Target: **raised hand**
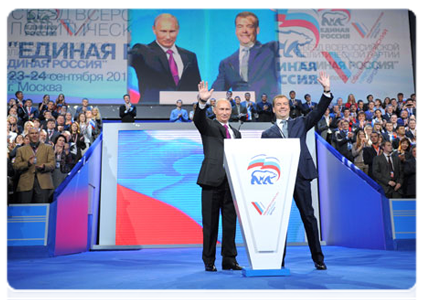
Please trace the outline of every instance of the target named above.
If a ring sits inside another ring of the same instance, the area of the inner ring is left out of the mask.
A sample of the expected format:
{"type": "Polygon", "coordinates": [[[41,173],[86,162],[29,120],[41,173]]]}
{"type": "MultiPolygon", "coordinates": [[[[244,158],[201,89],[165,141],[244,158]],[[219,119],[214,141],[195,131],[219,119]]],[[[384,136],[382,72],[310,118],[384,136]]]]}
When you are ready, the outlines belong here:
{"type": "Polygon", "coordinates": [[[208,90],[208,82],[201,81],[198,85],[199,97],[201,100],[206,101],[210,98],[214,90],[215,89],[208,90]]]}
{"type": "Polygon", "coordinates": [[[326,91],[330,91],[330,78],[328,74],[326,72],[322,71],[319,74],[319,78],[317,79],[319,83],[323,86],[325,92],[326,91]]]}

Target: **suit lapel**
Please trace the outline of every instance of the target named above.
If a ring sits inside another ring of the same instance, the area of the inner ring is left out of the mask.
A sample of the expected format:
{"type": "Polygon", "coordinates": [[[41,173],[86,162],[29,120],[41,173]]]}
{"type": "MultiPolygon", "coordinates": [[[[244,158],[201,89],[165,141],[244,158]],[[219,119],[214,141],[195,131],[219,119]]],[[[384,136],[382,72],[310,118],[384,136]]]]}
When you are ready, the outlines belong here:
{"type": "Polygon", "coordinates": [[[182,63],[183,61],[183,67],[182,76],[180,82],[184,76],[185,72],[185,71],[189,66],[191,62],[190,61],[188,56],[186,52],[180,48],[176,46],[176,47],[178,50],[178,52],[181,57],[182,63]]]}
{"type": "Polygon", "coordinates": [[[166,53],[165,53],[159,45],[155,41],[149,44],[154,51],[157,55],[158,59],[160,62],[167,75],[169,78],[167,79],[171,79],[171,82],[175,82],[174,81],[172,77],[170,69],[169,64],[166,53]]]}
{"type": "Polygon", "coordinates": [[[253,79],[253,75],[257,74],[258,73],[256,69],[260,66],[258,64],[254,64],[254,61],[256,61],[256,58],[259,54],[262,47],[262,45],[260,42],[256,41],[255,45],[250,49],[250,53],[248,63],[248,75],[249,81],[252,81],[253,79]]]}
{"type": "Polygon", "coordinates": [[[239,74],[239,64],[240,66],[239,57],[239,50],[234,53],[234,54],[230,56],[229,61],[229,65],[233,71],[237,76],[237,77],[241,78],[239,74]]]}
{"type": "MultiPolygon", "coordinates": [[[[271,127],[270,128],[270,129],[274,136],[277,137],[282,138],[282,133],[281,135],[280,129],[276,123],[271,127]]],[[[288,132],[289,134],[289,131],[288,132]]]]}
{"type": "Polygon", "coordinates": [[[226,131],[224,127],[215,119],[214,121],[213,119],[213,121],[217,127],[222,137],[222,138],[226,138],[226,131]]]}

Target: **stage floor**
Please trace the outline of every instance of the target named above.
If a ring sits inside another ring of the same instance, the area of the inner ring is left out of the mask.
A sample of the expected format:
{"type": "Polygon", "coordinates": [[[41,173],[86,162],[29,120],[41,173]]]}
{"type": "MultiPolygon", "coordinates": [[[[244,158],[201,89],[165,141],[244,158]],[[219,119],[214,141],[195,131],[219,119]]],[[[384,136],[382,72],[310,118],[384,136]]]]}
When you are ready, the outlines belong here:
{"type": "MultiPolygon", "coordinates": [[[[96,251],[66,256],[50,257],[40,247],[8,247],[8,284],[15,289],[236,289],[265,289],[270,290],[283,289],[411,289],[416,281],[416,251],[394,251],[368,250],[329,246],[323,246],[328,271],[316,271],[307,246],[288,246],[286,258],[286,268],[290,269],[292,275],[284,277],[262,277],[244,278],[240,271],[221,271],[221,257],[216,260],[217,273],[205,272],[201,259],[201,248],[148,249],[123,251],[96,251]]],[[[245,267],[249,265],[245,248],[239,247],[238,262],[245,267]]]]}

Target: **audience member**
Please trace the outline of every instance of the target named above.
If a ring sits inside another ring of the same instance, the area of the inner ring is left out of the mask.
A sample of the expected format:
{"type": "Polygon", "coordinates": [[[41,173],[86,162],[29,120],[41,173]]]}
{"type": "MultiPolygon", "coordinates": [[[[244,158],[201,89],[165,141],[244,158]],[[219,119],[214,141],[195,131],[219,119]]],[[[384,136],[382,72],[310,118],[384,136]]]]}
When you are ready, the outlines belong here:
{"type": "Polygon", "coordinates": [[[55,119],[52,118],[47,120],[47,131],[46,129],[47,135],[45,143],[50,144],[52,147],[54,144],[54,142],[56,139],[60,134],[56,129],[56,123],[55,119]]]}
{"type": "Polygon", "coordinates": [[[317,103],[316,102],[312,102],[310,94],[306,94],[304,97],[305,101],[306,102],[301,105],[303,105],[303,109],[301,110],[304,112],[304,116],[305,115],[312,111],[317,105],[317,103]]]}
{"type": "Polygon", "coordinates": [[[189,118],[188,113],[184,108],[182,108],[183,103],[180,99],[176,101],[176,108],[171,111],[170,118],[169,117],[170,122],[189,122],[189,118]]]}
{"type": "Polygon", "coordinates": [[[33,128],[29,131],[30,144],[19,148],[13,166],[16,171],[20,173],[19,181],[17,186],[18,200],[19,203],[48,203],[50,195],[54,187],[51,173],[54,169],[55,165],[55,161],[54,152],[52,147],[43,143],[40,143],[39,139],[40,135],[37,129],[33,128]]]}
{"type": "Polygon", "coordinates": [[[403,186],[403,193],[404,197],[409,198],[416,198],[416,146],[413,146],[411,151],[412,155],[412,156],[405,160],[404,164],[403,165],[404,181],[403,186]]]}
{"type": "Polygon", "coordinates": [[[23,107],[21,108],[19,108],[18,113],[19,117],[21,118],[24,123],[29,120],[33,120],[33,119],[38,117],[38,112],[37,108],[33,107],[33,102],[31,99],[27,99],[25,102],[23,107]],[[20,115],[19,116],[19,111],[20,111],[20,115]]]}
{"type": "Polygon", "coordinates": [[[22,134],[24,138],[29,132],[29,129],[34,127],[34,123],[31,121],[26,121],[24,124],[24,125],[23,129],[22,134]]]}
{"type": "Polygon", "coordinates": [[[122,123],[133,123],[135,122],[135,118],[137,114],[136,106],[132,105],[130,101],[130,95],[126,94],[123,96],[124,104],[119,107],[119,113],[121,120],[122,123]]]}
{"type": "Polygon", "coordinates": [[[392,143],[388,141],[384,141],[382,144],[382,154],[375,157],[373,161],[372,171],[373,177],[375,180],[383,189],[387,198],[399,198],[402,196],[400,190],[402,186],[403,182],[403,174],[399,158],[392,155],[392,143]]]}
{"type": "MultiPolygon", "coordinates": [[[[290,103],[290,116],[291,118],[295,118],[303,115],[304,113],[304,109],[301,100],[295,98],[296,96],[296,92],[292,90],[289,94],[290,98],[289,105],[290,103]]],[[[259,116],[260,116],[260,112],[259,112],[259,116]]],[[[259,108],[258,107],[258,112],[259,110],[259,108]]]]}
{"type": "Polygon", "coordinates": [[[356,135],[356,141],[357,142],[353,143],[352,150],[353,161],[356,166],[365,173],[368,174],[368,167],[369,166],[364,163],[363,152],[364,147],[366,147],[366,138],[364,132],[365,131],[359,130],[356,135]]]}
{"type": "Polygon", "coordinates": [[[345,103],[345,108],[346,108],[350,109],[352,106],[356,106],[354,107],[358,108],[358,104],[356,103],[355,96],[353,94],[349,94],[347,100],[346,105],[345,103]]]}
{"type": "Polygon", "coordinates": [[[373,145],[364,147],[363,152],[363,158],[364,164],[368,165],[368,175],[373,179],[375,179],[373,175],[373,160],[374,158],[382,153],[382,150],[379,143],[379,134],[375,132],[371,132],[370,139],[373,145]]]}
{"type": "Polygon", "coordinates": [[[238,96],[236,96],[235,99],[235,104],[236,105],[232,106],[232,111],[230,119],[230,121],[235,122],[242,121],[242,122],[246,121],[247,112],[247,108],[241,105],[241,98],[238,96]]]}
{"type": "Polygon", "coordinates": [[[341,120],[341,126],[342,130],[337,131],[335,134],[337,149],[342,155],[352,162],[353,162],[352,150],[352,146],[354,142],[354,133],[350,131],[349,130],[349,125],[348,121],[344,120],[341,120]]]}
{"type": "Polygon", "coordinates": [[[61,93],[62,94],[59,94],[55,102],[54,110],[55,110],[57,114],[61,114],[62,109],[63,107],[67,107],[68,105],[65,101],[65,95],[61,93]]]}
{"type": "Polygon", "coordinates": [[[45,94],[42,99],[42,101],[39,105],[38,108],[38,112],[39,118],[43,119],[44,111],[47,110],[48,103],[50,102],[50,95],[46,94],[45,94]]]}
{"type": "Polygon", "coordinates": [[[256,121],[258,117],[257,112],[257,108],[256,103],[251,101],[251,94],[248,92],[244,94],[245,100],[240,104],[247,109],[247,113],[246,120],[248,122],[252,122],[256,121]]]}
{"type": "Polygon", "coordinates": [[[97,128],[95,135],[93,135],[94,140],[99,136],[102,130],[103,124],[103,123],[100,111],[98,107],[94,107],[92,110],[92,119],[95,121],[96,125],[96,130],[97,128]]]}
{"type": "Polygon", "coordinates": [[[14,131],[11,130],[11,125],[8,120],[7,125],[7,141],[9,144],[13,142],[16,138],[18,136],[18,132],[14,131]]]}
{"type": "Polygon", "coordinates": [[[75,112],[74,119],[77,120],[78,120],[79,115],[82,113],[84,113],[89,110],[92,110],[92,108],[93,107],[89,106],[89,100],[87,98],[83,98],[81,101],[81,106],[78,107],[75,112]]]}
{"type": "Polygon", "coordinates": [[[207,118],[214,120],[216,116],[214,112],[214,108],[216,104],[216,99],[211,97],[209,106],[206,110],[206,114],[207,118]]]}
{"type": "Polygon", "coordinates": [[[79,161],[79,160],[82,156],[82,151],[86,149],[85,137],[81,134],[80,128],[78,123],[74,122],[71,126],[70,131],[70,136],[69,140],[70,150],[73,155],[74,155],[75,159],[75,161],[79,161]]]}
{"type": "Polygon", "coordinates": [[[330,127],[332,122],[332,118],[330,115],[330,110],[331,109],[327,108],[324,115],[321,120],[317,123],[317,130],[324,140],[325,140],[329,143],[330,143],[332,136],[331,138],[332,132],[332,128],[330,127]]]}
{"type": "Polygon", "coordinates": [[[383,107],[382,102],[380,99],[375,99],[374,104],[375,102],[375,108],[374,106],[375,111],[378,110],[382,111],[381,112],[381,115],[384,115],[385,113],[385,111],[383,107]]]}
{"type": "Polygon", "coordinates": [[[66,138],[64,135],[60,135],[56,138],[54,146],[55,164],[55,168],[52,174],[53,184],[55,190],[64,180],[70,171],[73,165],[73,158],[71,152],[70,154],[69,146],[66,142],[66,138]]]}
{"type": "Polygon", "coordinates": [[[400,145],[400,141],[404,138],[406,138],[405,133],[405,127],[403,125],[399,125],[396,131],[397,137],[392,141],[392,145],[394,149],[398,149],[398,148],[400,145]]]}
{"type": "Polygon", "coordinates": [[[257,110],[258,118],[258,122],[271,122],[273,119],[273,109],[272,104],[268,102],[267,96],[268,95],[264,94],[261,97],[261,101],[257,103],[257,110]]]}
{"type": "Polygon", "coordinates": [[[85,148],[81,148],[81,153],[83,156],[90,146],[92,141],[92,128],[88,122],[85,115],[86,114],[81,112],[78,117],[76,123],[78,123],[81,136],[85,137],[84,138],[85,148]]]}

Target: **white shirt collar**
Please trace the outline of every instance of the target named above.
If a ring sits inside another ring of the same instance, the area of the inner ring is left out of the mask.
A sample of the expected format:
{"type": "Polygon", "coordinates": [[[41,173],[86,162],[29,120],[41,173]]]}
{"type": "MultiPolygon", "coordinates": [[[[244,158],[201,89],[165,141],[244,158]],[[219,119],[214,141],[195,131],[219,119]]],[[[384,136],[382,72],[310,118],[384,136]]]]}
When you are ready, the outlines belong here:
{"type": "Polygon", "coordinates": [[[168,49],[172,50],[174,54],[178,54],[178,51],[175,44],[171,45],[173,46],[169,48],[163,47],[156,39],[156,42],[162,50],[166,53],[166,51],[170,50],[168,49]]]}

